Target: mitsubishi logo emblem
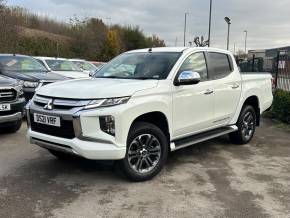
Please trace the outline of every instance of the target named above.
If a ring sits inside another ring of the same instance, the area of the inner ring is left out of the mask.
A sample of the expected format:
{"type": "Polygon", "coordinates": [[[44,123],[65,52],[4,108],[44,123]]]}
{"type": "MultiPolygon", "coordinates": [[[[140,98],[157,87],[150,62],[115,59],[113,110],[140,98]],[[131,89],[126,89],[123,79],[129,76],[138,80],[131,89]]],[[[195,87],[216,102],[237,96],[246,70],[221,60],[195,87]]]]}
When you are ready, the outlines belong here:
{"type": "Polygon", "coordinates": [[[45,110],[52,110],[53,108],[53,100],[52,99],[48,101],[48,102],[44,107],[45,110]]]}

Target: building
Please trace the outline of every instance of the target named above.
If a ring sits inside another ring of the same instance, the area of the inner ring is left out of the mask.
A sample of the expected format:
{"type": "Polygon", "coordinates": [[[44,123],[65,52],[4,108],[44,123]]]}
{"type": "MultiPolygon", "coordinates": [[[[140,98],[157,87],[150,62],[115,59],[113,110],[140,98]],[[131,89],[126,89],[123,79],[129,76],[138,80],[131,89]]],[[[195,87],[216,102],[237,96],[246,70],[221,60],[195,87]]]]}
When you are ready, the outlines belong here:
{"type": "Polygon", "coordinates": [[[272,59],[277,57],[278,51],[282,51],[284,52],[288,55],[290,55],[290,46],[286,46],[288,47],[283,47],[268,49],[248,50],[248,58],[251,59],[253,58],[253,55],[255,55],[255,58],[261,58],[272,59]]]}

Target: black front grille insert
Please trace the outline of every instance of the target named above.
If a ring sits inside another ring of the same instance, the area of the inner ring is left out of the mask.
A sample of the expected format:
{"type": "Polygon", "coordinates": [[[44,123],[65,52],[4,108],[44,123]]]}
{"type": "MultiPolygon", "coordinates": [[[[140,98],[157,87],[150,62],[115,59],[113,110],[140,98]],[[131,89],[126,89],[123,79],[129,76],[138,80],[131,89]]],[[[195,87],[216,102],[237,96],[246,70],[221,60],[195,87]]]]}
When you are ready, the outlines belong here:
{"type": "Polygon", "coordinates": [[[63,120],[61,120],[61,127],[58,127],[47,125],[42,124],[34,122],[33,114],[30,114],[31,127],[32,131],[33,131],[49,135],[62,138],[71,139],[75,138],[75,135],[73,125],[73,121],[63,120]]]}
{"type": "Polygon", "coordinates": [[[17,96],[17,94],[16,90],[15,90],[11,88],[6,88],[8,89],[0,89],[0,102],[7,102],[16,100],[17,96]]]}

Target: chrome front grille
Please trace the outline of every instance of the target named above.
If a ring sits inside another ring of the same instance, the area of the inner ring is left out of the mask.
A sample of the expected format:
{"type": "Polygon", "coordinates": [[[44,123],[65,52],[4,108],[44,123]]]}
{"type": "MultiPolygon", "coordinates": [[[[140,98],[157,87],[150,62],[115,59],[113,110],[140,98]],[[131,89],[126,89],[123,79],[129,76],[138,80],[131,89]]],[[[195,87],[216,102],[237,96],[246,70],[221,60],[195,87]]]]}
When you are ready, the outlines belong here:
{"type": "Polygon", "coordinates": [[[17,93],[15,89],[11,88],[4,88],[0,89],[0,102],[5,102],[12,101],[16,100],[17,96],[17,93]]]}
{"type": "Polygon", "coordinates": [[[57,98],[44,96],[36,95],[33,100],[33,103],[37,106],[42,107],[40,108],[45,108],[48,104],[52,104],[52,108],[56,110],[70,110],[74,108],[78,108],[82,107],[86,105],[91,101],[89,100],[78,100],[61,98],[57,98]]]}

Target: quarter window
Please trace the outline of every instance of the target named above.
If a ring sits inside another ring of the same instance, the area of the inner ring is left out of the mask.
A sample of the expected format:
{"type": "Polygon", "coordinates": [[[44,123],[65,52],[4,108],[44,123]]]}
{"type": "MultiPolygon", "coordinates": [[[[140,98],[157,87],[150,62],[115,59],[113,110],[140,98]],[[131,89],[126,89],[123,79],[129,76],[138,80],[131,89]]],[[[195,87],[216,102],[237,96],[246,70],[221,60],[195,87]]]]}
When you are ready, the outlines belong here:
{"type": "Polygon", "coordinates": [[[206,64],[205,57],[203,52],[198,52],[200,53],[195,53],[191,55],[185,60],[180,68],[179,72],[188,71],[198,72],[200,74],[202,82],[203,81],[208,79],[207,65],[206,64]]]}
{"type": "Polygon", "coordinates": [[[209,54],[208,52],[208,60],[210,67],[210,75],[211,79],[219,79],[227,76],[232,72],[232,68],[229,60],[229,56],[227,54],[217,53],[210,52],[209,54]]]}

